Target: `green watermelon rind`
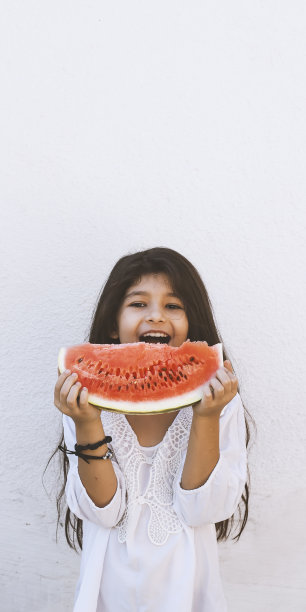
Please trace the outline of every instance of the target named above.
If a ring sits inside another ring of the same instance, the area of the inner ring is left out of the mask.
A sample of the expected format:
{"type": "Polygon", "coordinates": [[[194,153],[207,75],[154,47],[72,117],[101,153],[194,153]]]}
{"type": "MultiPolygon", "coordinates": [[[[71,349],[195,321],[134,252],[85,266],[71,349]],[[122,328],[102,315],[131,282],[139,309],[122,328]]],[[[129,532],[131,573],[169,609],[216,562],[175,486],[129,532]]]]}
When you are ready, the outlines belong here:
{"type": "MultiPolygon", "coordinates": [[[[189,392],[159,400],[153,400],[137,401],[131,402],[123,399],[119,401],[113,400],[89,393],[88,396],[88,402],[94,405],[98,408],[115,412],[134,415],[145,414],[157,414],[175,411],[194,404],[202,399],[206,382],[189,392]]],[[[58,367],[61,374],[65,369],[65,361],[66,347],[60,349],[58,357],[58,367]]],[[[213,346],[217,352],[219,361],[217,369],[223,365],[223,357],[222,342],[213,346]]]]}

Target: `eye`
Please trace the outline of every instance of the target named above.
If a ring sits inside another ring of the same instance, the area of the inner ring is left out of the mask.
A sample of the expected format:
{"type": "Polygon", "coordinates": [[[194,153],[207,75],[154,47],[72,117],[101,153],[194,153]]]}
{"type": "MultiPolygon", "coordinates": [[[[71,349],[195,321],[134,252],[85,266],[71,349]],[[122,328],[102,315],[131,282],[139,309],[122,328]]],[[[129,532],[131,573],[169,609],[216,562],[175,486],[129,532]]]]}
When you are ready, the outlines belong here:
{"type": "Polygon", "coordinates": [[[129,303],[129,307],[133,307],[140,308],[144,306],[146,306],[146,304],[142,302],[135,302],[130,304],[129,303]]]}
{"type": "Polygon", "coordinates": [[[183,307],[177,304],[167,304],[167,307],[170,309],[182,309],[183,311],[183,307]]]}

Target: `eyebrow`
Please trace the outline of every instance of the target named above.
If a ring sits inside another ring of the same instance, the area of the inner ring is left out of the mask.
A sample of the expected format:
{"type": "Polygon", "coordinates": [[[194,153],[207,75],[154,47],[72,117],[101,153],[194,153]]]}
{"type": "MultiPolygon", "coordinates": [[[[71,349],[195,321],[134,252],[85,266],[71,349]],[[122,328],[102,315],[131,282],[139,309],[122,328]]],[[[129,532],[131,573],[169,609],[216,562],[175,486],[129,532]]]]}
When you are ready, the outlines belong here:
{"type": "MultiPolygon", "coordinates": [[[[125,297],[126,300],[129,296],[130,297],[137,295],[141,295],[146,296],[150,295],[149,292],[143,291],[131,291],[133,292],[129,292],[125,297]]],[[[179,299],[180,299],[178,295],[173,292],[171,292],[166,294],[166,297],[175,297],[179,299]]]]}

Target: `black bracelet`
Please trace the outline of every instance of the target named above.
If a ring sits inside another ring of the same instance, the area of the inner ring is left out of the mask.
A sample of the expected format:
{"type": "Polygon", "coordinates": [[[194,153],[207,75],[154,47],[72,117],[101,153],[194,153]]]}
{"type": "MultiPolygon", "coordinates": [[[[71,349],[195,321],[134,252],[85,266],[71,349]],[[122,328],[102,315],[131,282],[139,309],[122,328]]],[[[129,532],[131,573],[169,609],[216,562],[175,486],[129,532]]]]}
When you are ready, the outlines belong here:
{"type": "Polygon", "coordinates": [[[110,436],[106,436],[104,439],[96,443],[92,444],[83,445],[75,444],[74,447],[76,452],[87,450],[94,450],[98,448],[104,444],[109,443],[112,441],[112,437],[110,436]]]}
{"type": "Polygon", "coordinates": [[[89,464],[88,458],[89,459],[98,460],[102,460],[111,459],[113,455],[113,451],[110,449],[109,448],[105,455],[101,456],[97,456],[87,455],[79,452],[75,453],[76,455],[77,456],[85,461],[89,464]]]}
{"type": "Polygon", "coordinates": [[[64,447],[60,445],[57,448],[66,454],[73,454],[79,457],[85,461],[89,464],[89,459],[98,460],[102,460],[111,459],[113,455],[113,451],[110,449],[102,456],[97,456],[87,455],[82,453],[78,451],[74,451],[68,450],[64,447]]]}

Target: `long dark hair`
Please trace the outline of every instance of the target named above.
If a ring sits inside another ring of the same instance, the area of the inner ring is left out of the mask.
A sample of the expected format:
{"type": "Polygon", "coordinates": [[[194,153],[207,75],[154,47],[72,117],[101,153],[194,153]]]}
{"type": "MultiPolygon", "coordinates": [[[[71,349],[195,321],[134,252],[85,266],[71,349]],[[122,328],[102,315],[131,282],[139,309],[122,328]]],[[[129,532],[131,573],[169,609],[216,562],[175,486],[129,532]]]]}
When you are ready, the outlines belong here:
{"type": "MultiPolygon", "coordinates": [[[[167,275],[175,292],[183,302],[189,324],[188,337],[191,341],[206,341],[210,346],[223,341],[215,323],[212,306],[207,291],[201,278],[195,267],[182,255],[172,249],[161,247],[156,247],[147,250],[124,256],[117,262],[109,276],[102,290],[95,307],[87,340],[91,343],[98,344],[119,343],[119,339],[115,340],[110,336],[117,326],[117,314],[128,288],[136,283],[144,275],[154,273],[163,273],[167,275]]],[[[232,533],[237,522],[237,531],[233,538],[236,542],[240,537],[248,518],[249,484],[249,474],[237,511],[237,521],[234,515],[230,518],[215,524],[218,541],[226,540],[232,533]]],[[[78,545],[82,549],[82,521],[72,513],[68,507],[65,518],[65,533],[68,544],[76,550],[78,545]]],[[[63,508],[64,493],[69,465],[68,457],[63,453],[62,462],[64,481],[57,499],[58,525],[62,524],[60,518],[63,508]]],[[[250,439],[250,424],[253,424],[253,420],[244,406],[246,429],[246,447],[250,439]]],[[[224,360],[229,358],[223,345],[223,354],[224,360]]],[[[64,444],[63,434],[60,443],[64,444]]]]}

